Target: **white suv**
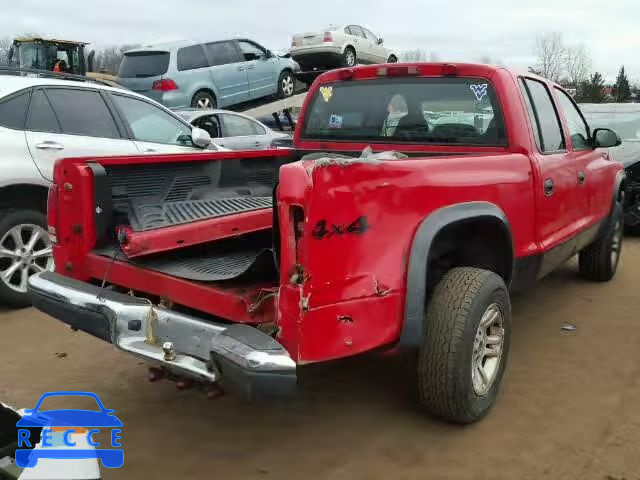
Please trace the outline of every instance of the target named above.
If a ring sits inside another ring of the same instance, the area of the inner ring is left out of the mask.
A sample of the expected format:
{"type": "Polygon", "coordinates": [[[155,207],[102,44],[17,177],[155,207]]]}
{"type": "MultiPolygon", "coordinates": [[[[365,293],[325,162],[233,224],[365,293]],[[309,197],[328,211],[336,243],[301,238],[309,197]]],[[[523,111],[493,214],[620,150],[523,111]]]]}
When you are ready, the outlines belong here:
{"type": "Polygon", "coordinates": [[[291,56],[300,66],[303,71],[310,71],[314,69],[325,69],[341,67],[352,67],[358,64],[369,64],[392,63],[399,61],[397,53],[383,46],[384,41],[366,28],[356,25],[346,25],[329,27],[316,32],[311,32],[294,35],[290,52],[291,56]]]}
{"type": "Polygon", "coordinates": [[[34,273],[53,268],[52,245],[47,232],[46,211],[48,188],[52,181],[54,163],[60,158],[101,155],[125,155],[157,152],[162,153],[192,152],[213,147],[208,133],[192,126],[167,109],[145,97],[126,90],[108,87],[95,83],[0,74],[0,303],[14,307],[28,306],[27,289],[28,277],[34,273]]]}

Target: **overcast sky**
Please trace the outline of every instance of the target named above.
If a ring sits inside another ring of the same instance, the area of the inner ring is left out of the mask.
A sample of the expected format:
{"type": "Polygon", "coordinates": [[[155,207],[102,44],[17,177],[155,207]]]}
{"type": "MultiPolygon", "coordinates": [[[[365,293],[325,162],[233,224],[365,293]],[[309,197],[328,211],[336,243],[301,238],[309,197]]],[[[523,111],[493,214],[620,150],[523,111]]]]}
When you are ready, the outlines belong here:
{"type": "Polygon", "coordinates": [[[320,29],[330,24],[363,24],[384,38],[387,46],[398,50],[419,48],[436,53],[441,61],[479,61],[483,56],[517,68],[525,68],[535,62],[534,43],[536,35],[552,31],[562,31],[567,43],[583,43],[590,51],[595,69],[601,71],[609,81],[614,79],[621,64],[625,65],[632,80],[640,80],[640,3],[636,0],[616,0],[610,3],[579,0],[539,0],[516,5],[514,0],[397,0],[286,2],[259,0],[158,0],[113,0],[95,1],[57,0],[53,2],[38,0],[1,0],[3,11],[0,20],[0,36],[13,36],[25,32],[37,32],[52,36],[91,42],[95,47],[126,43],[152,43],[160,41],[195,38],[212,39],[238,35],[252,38],[275,50],[288,48],[293,33],[320,29]]]}

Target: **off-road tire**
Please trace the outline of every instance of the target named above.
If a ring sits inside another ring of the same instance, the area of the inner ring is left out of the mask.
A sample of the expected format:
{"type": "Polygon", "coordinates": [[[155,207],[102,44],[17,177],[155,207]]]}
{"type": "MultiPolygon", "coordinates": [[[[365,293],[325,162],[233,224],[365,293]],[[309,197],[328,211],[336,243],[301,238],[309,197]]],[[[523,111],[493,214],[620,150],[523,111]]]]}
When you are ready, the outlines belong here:
{"type": "Polygon", "coordinates": [[[610,281],[616,274],[621,255],[622,244],[624,236],[624,222],[622,205],[618,203],[613,210],[611,220],[608,227],[607,232],[590,245],[581,251],[579,255],[579,273],[585,278],[594,281],[603,282],[610,281]],[[616,254],[614,258],[614,251],[616,254]]]}
{"type": "Polygon", "coordinates": [[[448,421],[459,423],[471,423],[484,417],[493,405],[497,397],[508,356],[511,331],[511,308],[508,290],[501,277],[490,271],[473,268],[455,268],[448,272],[436,287],[428,303],[424,320],[424,335],[418,356],[417,377],[419,405],[424,411],[448,421]],[[481,396],[476,393],[472,380],[472,359],[474,343],[481,319],[488,308],[494,304],[498,306],[503,316],[503,334],[502,354],[493,381],[485,394],[481,396]]]}
{"type": "Polygon", "coordinates": [[[343,54],[342,61],[342,67],[355,67],[357,64],[357,54],[354,48],[352,47],[347,47],[344,52],[343,54]],[[350,57],[350,52],[354,56],[350,57]]]}
{"type": "MultiPolygon", "coordinates": [[[[6,210],[0,211],[0,239],[2,239],[9,230],[18,225],[36,225],[42,227],[46,232],[47,228],[47,223],[45,214],[35,210],[28,210],[6,210]]],[[[12,308],[22,308],[29,307],[31,304],[27,293],[18,292],[5,285],[3,281],[0,281],[0,305],[12,308]]]]}
{"type": "Polygon", "coordinates": [[[194,96],[191,103],[191,108],[209,108],[213,109],[217,108],[217,102],[215,98],[211,93],[204,91],[198,91],[194,96]],[[200,106],[203,102],[209,104],[206,106],[200,106]]]}

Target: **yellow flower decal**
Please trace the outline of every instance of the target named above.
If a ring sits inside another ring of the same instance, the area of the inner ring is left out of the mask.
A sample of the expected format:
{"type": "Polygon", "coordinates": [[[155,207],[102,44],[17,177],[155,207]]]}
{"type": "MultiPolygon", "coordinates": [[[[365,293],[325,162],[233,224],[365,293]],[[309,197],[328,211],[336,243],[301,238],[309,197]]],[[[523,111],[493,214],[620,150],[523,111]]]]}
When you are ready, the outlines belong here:
{"type": "Polygon", "coordinates": [[[333,93],[333,88],[332,86],[326,87],[328,86],[322,86],[324,87],[320,87],[320,92],[326,104],[327,103],[328,103],[332,97],[333,93]]]}

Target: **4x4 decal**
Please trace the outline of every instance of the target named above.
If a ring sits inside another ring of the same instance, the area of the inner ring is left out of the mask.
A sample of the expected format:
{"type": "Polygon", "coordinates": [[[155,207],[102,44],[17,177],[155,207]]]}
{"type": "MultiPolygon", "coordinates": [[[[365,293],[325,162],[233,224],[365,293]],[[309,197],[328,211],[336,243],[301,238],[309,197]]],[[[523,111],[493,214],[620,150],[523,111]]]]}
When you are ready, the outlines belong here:
{"type": "Polygon", "coordinates": [[[364,235],[370,228],[366,216],[361,216],[348,225],[344,224],[328,224],[326,220],[320,220],[316,225],[312,233],[313,238],[319,240],[335,236],[354,235],[364,235]]]}

